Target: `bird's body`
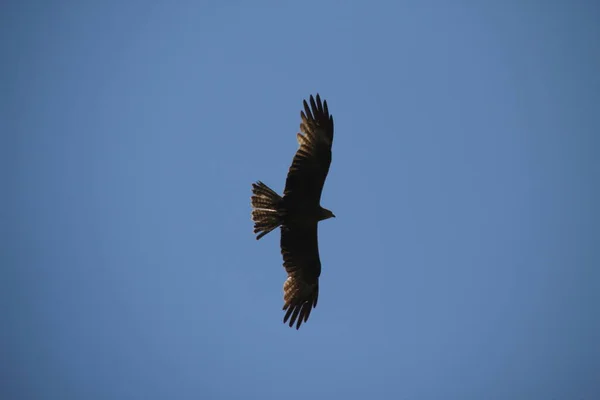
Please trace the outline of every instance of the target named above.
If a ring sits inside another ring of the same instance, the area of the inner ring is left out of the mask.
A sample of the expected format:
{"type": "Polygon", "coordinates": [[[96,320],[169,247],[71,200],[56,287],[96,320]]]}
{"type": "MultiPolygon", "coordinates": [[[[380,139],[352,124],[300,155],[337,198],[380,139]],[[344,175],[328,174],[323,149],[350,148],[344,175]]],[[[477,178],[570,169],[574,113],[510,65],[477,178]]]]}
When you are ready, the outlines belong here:
{"type": "Polygon", "coordinates": [[[296,323],[297,330],[308,318],[311,311],[317,305],[321,267],[318,248],[317,230],[318,222],[335,216],[332,212],[320,206],[320,198],[331,161],[331,149],[333,138],[333,118],[329,114],[326,101],[322,103],[317,93],[316,100],[310,95],[310,106],[304,100],[304,112],[301,112],[301,133],[296,134],[299,146],[288,173],[283,198],[260,181],[252,185],[253,196],[251,198],[254,231],[259,239],[277,227],[281,227],[281,250],[288,277],[284,284],[284,323],[289,320],[290,327],[296,323]]]}
{"type": "Polygon", "coordinates": [[[287,225],[299,225],[308,226],[315,223],[328,218],[327,210],[321,207],[294,207],[294,205],[291,205],[286,208],[285,196],[284,198],[284,208],[287,212],[285,221],[287,225]]]}

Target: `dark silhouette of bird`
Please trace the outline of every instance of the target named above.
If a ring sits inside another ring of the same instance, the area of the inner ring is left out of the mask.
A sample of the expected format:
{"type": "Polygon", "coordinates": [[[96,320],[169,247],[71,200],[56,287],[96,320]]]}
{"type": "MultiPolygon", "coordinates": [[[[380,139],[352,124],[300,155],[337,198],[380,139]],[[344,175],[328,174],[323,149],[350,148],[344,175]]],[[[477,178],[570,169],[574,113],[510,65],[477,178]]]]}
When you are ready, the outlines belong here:
{"type": "Polygon", "coordinates": [[[301,113],[300,133],[296,134],[299,146],[288,172],[283,197],[278,194],[260,181],[252,184],[252,219],[257,240],[276,228],[281,226],[281,239],[280,244],[284,267],[288,275],[283,287],[284,293],[284,324],[288,321],[291,328],[296,322],[296,330],[308,319],[312,309],[317,305],[321,267],[318,247],[317,222],[336,216],[330,211],[320,206],[320,198],[332,159],[331,152],[334,130],[333,118],[329,113],[326,101],[322,102],[318,93],[316,99],[310,96],[310,107],[306,100],[303,101],[304,109],[301,113]]]}

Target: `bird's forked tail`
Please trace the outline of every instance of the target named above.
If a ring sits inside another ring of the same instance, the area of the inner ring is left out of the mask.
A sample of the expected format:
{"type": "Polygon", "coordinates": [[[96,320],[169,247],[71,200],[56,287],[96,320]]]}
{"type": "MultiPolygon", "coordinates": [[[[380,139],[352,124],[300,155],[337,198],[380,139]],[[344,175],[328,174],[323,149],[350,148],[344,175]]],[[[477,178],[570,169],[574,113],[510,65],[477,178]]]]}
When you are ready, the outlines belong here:
{"type": "Polygon", "coordinates": [[[282,221],[282,197],[263,183],[259,181],[252,184],[252,190],[253,194],[251,198],[252,212],[252,219],[254,222],[254,231],[257,235],[257,240],[281,225],[282,221]]]}

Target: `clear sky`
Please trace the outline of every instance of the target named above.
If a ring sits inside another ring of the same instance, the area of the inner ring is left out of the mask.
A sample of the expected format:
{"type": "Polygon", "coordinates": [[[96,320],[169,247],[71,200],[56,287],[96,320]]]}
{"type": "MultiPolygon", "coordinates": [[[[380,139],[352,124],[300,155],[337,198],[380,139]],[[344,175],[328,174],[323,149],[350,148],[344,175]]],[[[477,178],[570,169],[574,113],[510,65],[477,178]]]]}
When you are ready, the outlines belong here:
{"type": "Polygon", "coordinates": [[[1,63],[0,119],[1,143],[0,398],[9,400],[34,399],[424,399],[591,400],[600,398],[600,250],[599,244],[600,120],[600,7],[593,1],[514,1],[484,2],[408,1],[371,2],[283,1],[36,1],[4,1],[0,7],[1,63]],[[338,216],[319,225],[322,278],[318,305],[299,332],[282,324],[282,286],[285,278],[277,231],[256,242],[250,217],[251,182],[261,180],[281,193],[296,146],[302,100],[317,92],[327,100],[335,121],[333,161],[321,202],[338,216]]]}

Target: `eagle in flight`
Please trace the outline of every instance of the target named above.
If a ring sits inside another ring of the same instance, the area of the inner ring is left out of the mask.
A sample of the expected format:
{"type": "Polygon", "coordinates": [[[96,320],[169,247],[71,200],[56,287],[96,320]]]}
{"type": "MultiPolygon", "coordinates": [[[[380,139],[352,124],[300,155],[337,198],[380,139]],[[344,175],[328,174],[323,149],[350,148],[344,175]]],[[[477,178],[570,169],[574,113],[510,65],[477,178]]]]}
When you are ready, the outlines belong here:
{"type": "Polygon", "coordinates": [[[252,184],[252,219],[257,240],[276,228],[281,226],[281,239],[280,244],[284,267],[288,276],[283,286],[284,296],[283,310],[286,311],[283,322],[289,321],[289,326],[298,328],[308,319],[312,309],[317,305],[321,267],[318,248],[317,226],[318,222],[336,216],[330,211],[320,206],[320,197],[330,166],[334,126],[333,119],[328,110],[327,101],[322,102],[318,93],[316,99],[310,96],[310,105],[304,100],[304,109],[301,113],[300,131],[297,135],[299,146],[288,172],[283,197],[278,194],[260,181],[252,184]]]}

